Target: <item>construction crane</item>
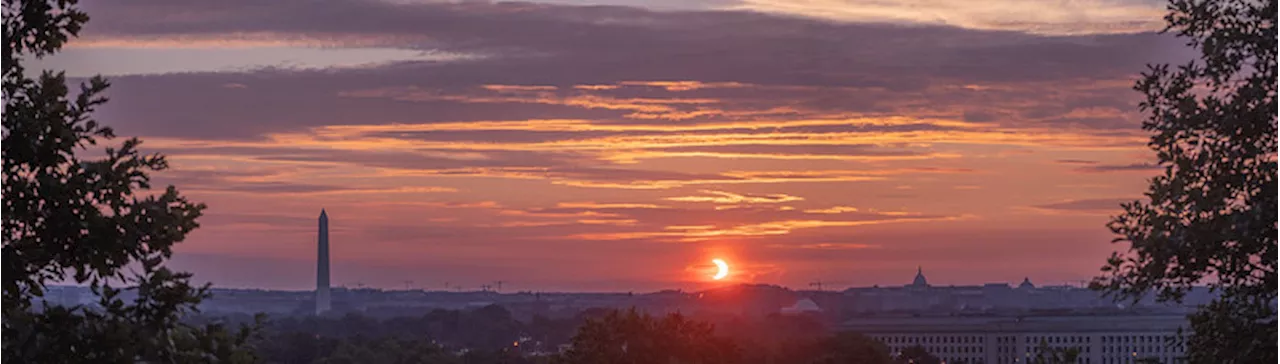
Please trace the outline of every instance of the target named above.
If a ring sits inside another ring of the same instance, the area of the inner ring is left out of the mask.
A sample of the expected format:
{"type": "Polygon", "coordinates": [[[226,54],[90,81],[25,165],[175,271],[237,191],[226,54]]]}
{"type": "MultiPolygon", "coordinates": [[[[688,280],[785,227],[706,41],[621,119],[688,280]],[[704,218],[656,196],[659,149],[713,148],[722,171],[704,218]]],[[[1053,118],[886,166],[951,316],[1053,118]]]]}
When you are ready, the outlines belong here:
{"type": "Polygon", "coordinates": [[[502,290],[502,285],[507,282],[500,280],[496,280],[498,281],[494,281],[493,284],[496,285],[496,291],[500,291],[499,292],[502,290]]]}
{"type": "Polygon", "coordinates": [[[816,287],[818,291],[823,291],[823,282],[821,281],[816,281],[814,282],[810,282],[809,285],[811,287],[816,287]]]}

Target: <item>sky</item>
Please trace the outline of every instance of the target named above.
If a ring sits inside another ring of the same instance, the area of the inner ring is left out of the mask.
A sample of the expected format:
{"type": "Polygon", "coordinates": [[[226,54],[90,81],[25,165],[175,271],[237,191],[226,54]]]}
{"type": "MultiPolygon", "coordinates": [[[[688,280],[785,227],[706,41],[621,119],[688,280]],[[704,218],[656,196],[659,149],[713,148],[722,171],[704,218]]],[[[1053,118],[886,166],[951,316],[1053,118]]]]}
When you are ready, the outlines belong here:
{"type": "Polygon", "coordinates": [[[99,0],[82,4],[93,19],[62,53],[35,63],[80,78],[101,73],[113,84],[95,117],[122,135],[142,137],[144,151],[166,154],[172,167],[154,178],[209,206],[199,229],[178,247],[172,264],[218,286],[301,290],[315,287],[316,219],[323,207],[330,218],[334,285],[391,288],[475,288],[501,279],[507,291],[645,291],[705,288],[723,284],[758,283],[804,288],[820,280],[826,288],[908,284],[920,266],[935,286],[1030,280],[1040,284],[1079,284],[1095,275],[1115,246],[1106,223],[1124,201],[1140,198],[1155,168],[1132,85],[1147,63],[1179,61],[1192,54],[1179,40],[1160,34],[1164,4],[1146,0],[800,0],[453,2],[355,0],[275,1],[99,0]],[[711,281],[715,257],[731,266],[727,280],[711,281]]]}

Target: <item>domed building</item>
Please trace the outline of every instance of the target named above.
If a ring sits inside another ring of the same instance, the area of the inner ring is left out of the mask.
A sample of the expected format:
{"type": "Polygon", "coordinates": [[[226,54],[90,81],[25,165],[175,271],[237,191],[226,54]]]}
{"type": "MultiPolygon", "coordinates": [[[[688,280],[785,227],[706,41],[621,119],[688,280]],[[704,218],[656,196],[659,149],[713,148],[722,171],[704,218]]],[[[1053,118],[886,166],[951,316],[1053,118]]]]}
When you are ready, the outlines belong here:
{"type": "Polygon", "coordinates": [[[1032,290],[1036,288],[1029,280],[1029,277],[1024,277],[1024,281],[1023,281],[1018,285],[1018,289],[1025,290],[1032,290]]]}
{"type": "Polygon", "coordinates": [[[796,315],[808,313],[821,313],[823,310],[811,299],[807,298],[803,298],[798,300],[790,306],[781,308],[779,313],[786,315],[796,315]]]}
{"type": "Polygon", "coordinates": [[[926,277],[922,274],[922,267],[918,266],[917,274],[914,279],[912,283],[909,287],[918,288],[925,288],[929,287],[926,277]]]}

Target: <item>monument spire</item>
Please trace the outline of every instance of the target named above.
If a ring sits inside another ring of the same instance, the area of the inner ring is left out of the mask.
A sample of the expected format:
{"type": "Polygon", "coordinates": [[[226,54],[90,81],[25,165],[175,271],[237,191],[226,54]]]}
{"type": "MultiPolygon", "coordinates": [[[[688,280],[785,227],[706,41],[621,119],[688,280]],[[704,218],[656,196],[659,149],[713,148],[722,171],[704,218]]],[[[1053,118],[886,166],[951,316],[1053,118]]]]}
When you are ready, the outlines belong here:
{"type": "Polygon", "coordinates": [[[315,301],[315,311],[317,315],[329,310],[331,306],[330,289],[329,246],[328,219],[326,211],[323,208],[318,220],[318,244],[317,267],[317,281],[315,301]]]}

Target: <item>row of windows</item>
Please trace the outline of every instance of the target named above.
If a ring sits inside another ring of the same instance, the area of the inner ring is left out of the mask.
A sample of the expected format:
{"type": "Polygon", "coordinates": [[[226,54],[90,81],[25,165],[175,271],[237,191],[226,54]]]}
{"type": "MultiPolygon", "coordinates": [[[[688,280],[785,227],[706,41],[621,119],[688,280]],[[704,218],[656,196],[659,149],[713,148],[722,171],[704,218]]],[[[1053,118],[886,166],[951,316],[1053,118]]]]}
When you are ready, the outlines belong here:
{"type": "MultiPolygon", "coordinates": [[[[1031,362],[1031,360],[1022,358],[1010,357],[997,357],[996,360],[996,364],[1018,364],[1027,363],[1031,362]]],[[[1076,363],[1079,364],[1092,364],[1091,358],[1085,357],[1080,357],[1082,358],[1077,358],[1076,363]]]]}
{"type": "MultiPolygon", "coordinates": [[[[925,346],[924,349],[933,354],[964,353],[980,354],[984,352],[982,347],[974,346],[925,346]]],[[[891,346],[890,349],[895,352],[903,350],[907,348],[907,346],[891,346]]]]}
{"type": "MultiPolygon", "coordinates": [[[[1148,355],[1144,355],[1137,353],[1130,353],[1127,355],[1103,356],[1100,360],[1100,364],[1131,364],[1135,363],[1137,359],[1154,358],[1160,363],[1171,364],[1178,364],[1185,363],[1185,359],[1180,357],[1165,355],[1158,356],[1148,355]]],[[[1031,353],[1024,353],[1025,358],[1020,358],[1013,356],[998,356],[995,361],[996,364],[1017,364],[1027,362],[1023,359],[1031,358],[1031,353]]],[[[1077,362],[1084,364],[1091,364],[1092,359],[1088,357],[1080,357],[1077,362]]]]}
{"type": "Polygon", "coordinates": [[[882,337],[876,337],[877,340],[889,344],[900,344],[904,343],[911,344],[962,344],[985,343],[985,337],[979,336],[952,336],[936,337],[930,336],[922,337],[900,336],[886,336],[882,337]]]}
{"type": "MultiPolygon", "coordinates": [[[[1073,348],[1077,349],[1082,353],[1091,353],[1091,346],[1082,346],[1084,347],[1076,346],[1051,346],[1051,348],[1058,349],[1066,349],[1073,348]]],[[[1026,347],[1024,353],[1029,354],[1033,354],[1038,351],[1038,347],[1026,347]]]]}
{"type": "MultiPolygon", "coordinates": [[[[933,336],[886,335],[872,337],[887,344],[896,352],[911,346],[920,345],[930,352],[942,356],[946,354],[966,356],[971,355],[980,356],[986,351],[986,336],[933,336]],[[979,344],[977,345],[927,345],[929,344],[979,344]]],[[[1097,336],[1102,345],[1098,345],[1104,356],[1113,356],[1113,362],[1103,364],[1117,364],[1134,357],[1156,356],[1147,354],[1175,354],[1185,351],[1181,346],[1172,344],[1173,336],[1145,335],[1134,335],[1116,336],[1097,336]],[[1171,344],[1158,345],[1163,341],[1171,344]],[[1135,345],[1143,342],[1149,345],[1135,345]]],[[[1017,363],[1021,360],[1020,356],[1032,355],[1035,347],[1044,341],[1052,347],[1061,348],[1076,347],[1084,354],[1091,353],[1094,341],[1092,336],[1017,336],[1005,335],[991,337],[997,345],[993,348],[1004,361],[1010,363],[1017,363]]],[[[1081,358],[1081,363],[1087,363],[1088,358],[1081,358]]]]}
{"type": "Polygon", "coordinates": [[[942,362],[952,364],[979,364],[983,363],[982,359],[978,358],[954,357],[938,357],[942,362]]]}
{"type": "MultiPolygon", "coordinates": [[[[887,344],[958,344],[985,343],[985,336],[944,336],[940,337],[934,336],[917,337],[909,336],[884,336],[875,338],[887,344]]],[[[1092,343],[1092,337],[1088,336],[1027,336],[1023,338],[1024,343],[1034,345],[1044,341],[1050,344],[1087,344],[1092,343]]],[[[1100,341],[1105,344],[1112,343],[1170,343],[1175,338],[1171,336],[1103,336],[1100,341]]],[[[1017,339],[1011,336],[995,337],[996,343],[1012,343],[1017,339]]]]}
{"type": "Polygon", "coordinates": [[[1103,343],[1151,343],[1170,342],[1175,338],[1172,336],[1140,335],[1134,335],[1132,336],[1103,336],[1101,339],[1103,343]]]}
{"type": "Polygon", "coordinates": [[[1025,343],[1030,344],[1037,344],[1042,341],[1052,344],[1065,344],[1088,343],[1092,342],[1092,338],[1087,336],[1030,336],[1025,338],[1025,343]]]}
{"type": "MultiPolygon", "coordinates": [[[[1133,357],[1122,357],[1120,358],[1103,358],[1100,360],[1101,364],[1132,364],[1141,358],[1133,357]]],[[[1185,360],[1181,358],[1163,357],[1158,357],[1157,360],[1159,363],[1170,364],[1176,364],[1185,363],[1185,360]]]]}
{"type": "Polygon", "coordinates": [[[1183,352],[1183,348],[1179,346],[1164,347],[1160,346],[1102,346],[1102,353],[1143,353],[1166,352],[1170,352],[1179,353],[1183,352]]]}

